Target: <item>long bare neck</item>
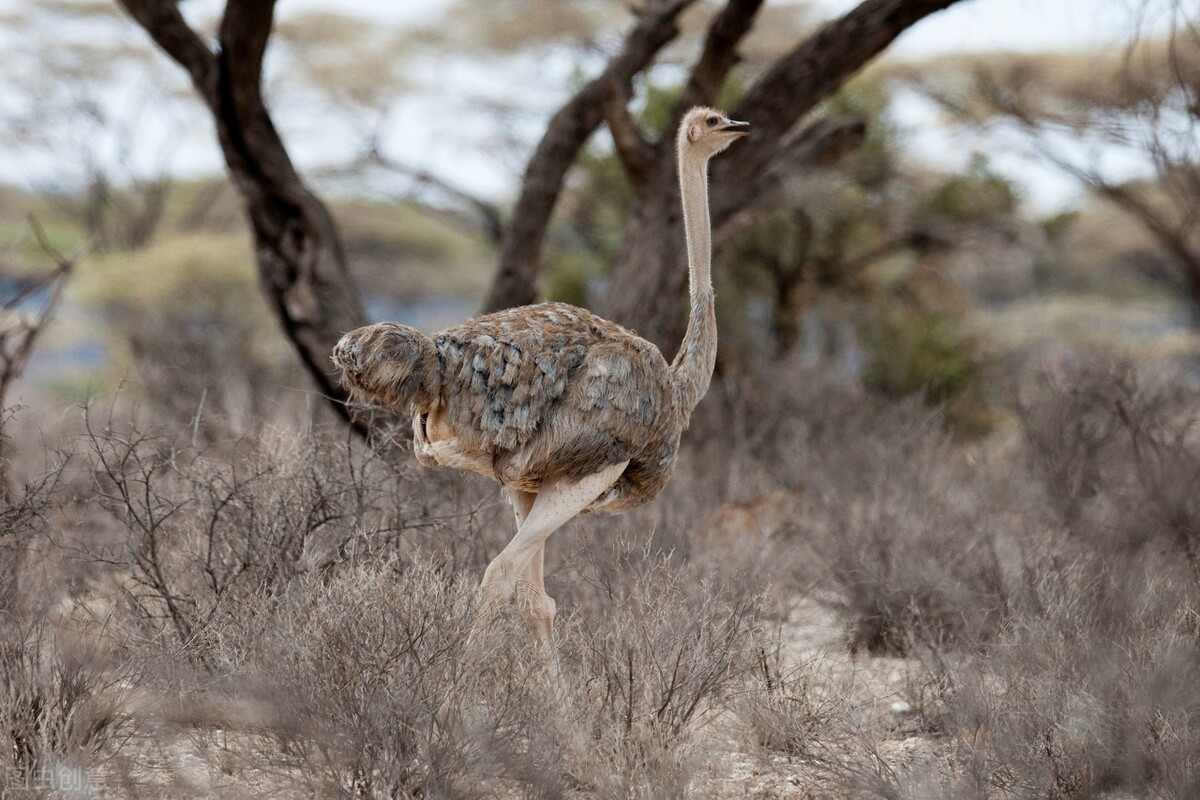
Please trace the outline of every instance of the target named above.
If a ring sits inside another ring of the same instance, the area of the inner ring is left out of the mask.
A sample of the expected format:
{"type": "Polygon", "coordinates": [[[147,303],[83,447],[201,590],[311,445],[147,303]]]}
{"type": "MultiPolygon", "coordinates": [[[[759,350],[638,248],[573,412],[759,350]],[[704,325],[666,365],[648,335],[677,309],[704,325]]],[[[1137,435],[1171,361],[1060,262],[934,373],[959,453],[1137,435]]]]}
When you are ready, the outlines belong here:
{"type": "Polygon", "coordinates": [[[678,165],[684,225],[688,252],[690,306],[688,323],[684,339],[672,365],[676,394],[682,410],[689,415],[707,391],[715,365],[717,340],[714,294],[711,278],[711,232],[707,191],[707,157],[694,151],[682,131],[678,143],[678,165]]]}

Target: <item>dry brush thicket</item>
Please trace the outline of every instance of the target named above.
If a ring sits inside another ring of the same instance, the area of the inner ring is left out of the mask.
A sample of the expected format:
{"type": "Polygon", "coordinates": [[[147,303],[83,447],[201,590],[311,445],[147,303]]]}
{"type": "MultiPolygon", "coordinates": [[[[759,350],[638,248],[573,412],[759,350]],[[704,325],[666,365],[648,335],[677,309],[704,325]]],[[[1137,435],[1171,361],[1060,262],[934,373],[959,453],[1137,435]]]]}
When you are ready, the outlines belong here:
{"type": "Polygon", "coordinates": [[[372,453],[339,427],[279,427],[248,436],[220,436],[220,425],[157,421],[124,400],[52,419],[24,409],[13,447],[25,486],[0,514],[6,580],[3,598],[0,786],[51,796],[82,781],[102,796],[584,797],[843,796],[1003,798],[1194,797],[1200,790],[1200,451],[1193,376],[1119,364],[1089,363],[1056,371],[1022,389],[1006,425],[984,442],[957,442],[926,405],[884,402],[843,383],[802,370],[724,379],[699,411],[677,478],[658,502],[620,518],[583,518],[551,541],[549,591],[560,603],[556,664],[539,657],[507,616],[481,641],[467,643],[478,575],[512,530],[511,511],[493,486],[452,473],[414,470],[405,455],[372,453]],[[827,619],[833,638],[812,640],[812,620],[827,619]]]}

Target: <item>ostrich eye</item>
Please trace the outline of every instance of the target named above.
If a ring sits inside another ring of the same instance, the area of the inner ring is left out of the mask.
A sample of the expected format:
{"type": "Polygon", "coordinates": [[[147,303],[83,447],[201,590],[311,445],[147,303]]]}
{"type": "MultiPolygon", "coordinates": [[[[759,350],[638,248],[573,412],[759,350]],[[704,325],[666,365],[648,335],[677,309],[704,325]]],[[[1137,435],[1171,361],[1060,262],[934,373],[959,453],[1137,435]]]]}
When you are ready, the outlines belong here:
{"type": "Polygon", "coordinates": [[[715,116],[709,116],[706,121],[708,126],[712,127],[716,126],[719,121],[719,118],[715,116]]]}

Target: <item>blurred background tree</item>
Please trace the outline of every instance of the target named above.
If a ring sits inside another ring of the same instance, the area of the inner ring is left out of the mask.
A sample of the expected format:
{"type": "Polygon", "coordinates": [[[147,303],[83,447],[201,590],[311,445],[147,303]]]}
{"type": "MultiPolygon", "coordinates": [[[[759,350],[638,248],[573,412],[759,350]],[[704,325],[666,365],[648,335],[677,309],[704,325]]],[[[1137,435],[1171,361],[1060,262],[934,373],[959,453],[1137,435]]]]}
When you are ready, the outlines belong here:
{"type": "Polygon", "coordinates": [[[172,183],[172,129],[181,124],[178,87],[160,76],[152,54],[131,36],[115,5],[104,0],[75,2],[53,1],[9,11],[4,22],[12,42],[4,68],[6,85],[20,88],[0,110],[0,133],[15,167],[27,158],[36,166],[53,159],[54,169],[34,172],[29,188],[75,226],[79,226],[94,250],[135,249],[149,242],[161,220],[172,183]],[[115,97],[116,88],[124,83],[128,90],[115,97]],[[152,115],[158,131],[146,125],[152,115]]]}
{"type": "Polygon", "coordinates": [[[1012,365],[1046,356],[1046,340],[1067,333],[1092,343],[1124,340],[1131,329],[1175,333],[1196,249],[1194,98],[1194,29],[1178,23],[1166,38],[1147,38],[1118,55],[1027,53],[888,62],[849,78],[906,27],[949,3],[865,2],[826,24],[809,6],[758,2],[648,2],[629,9],[606,0],[566,5],[548,0],[472,5],[449,2],[419,21],[391,26],[315,8],[273,19],[270,5],[129,4],[129,9],[187,69],[163,69],[161,56],[113,4],[83,0],[20,6],[6,20],[19,41],[4,76],[21,91],[0,109],[0,125],[30,177],[0,196],[0,224],[17,245],[0,255],[16,283],[41,268],[20,217],[33,210],[57,247],[89,244],[59,328],[51,331],[53,385],[72,396],[125,371],[173,415],[186,418],[201,404],[240,430],[309,374],[340,409],[325,355],[342,330],[369,319],[394,318],[434,329],[486,308],[543,298],[583,303],[636,328],[672,352],[679,335],[684,282],[670,136],[682,107],[711,102],[753,120],[756,136],[713,166],[714,235],[722,337],[719,371],[744,378],[786,364],[816,365],[852,376],[888,398],[920,393],[935,405],[961,409],[968,430],[986,417],[988,387],[1012,365]],[[913,157],[912,142],[937,126],[912,127],[915,96],[935,98],[954,125],[993,126],[1000,120],[1095,193],[1044,214],[998,165],[1015,146],[985,132],[955,165],[913,157]],[[463,168],[404,145],[395,130],[427,128],[458,137],[463,168]],[[1101,168],[1114,147],[1140,152],[1155,169],[1128,180],[1101,168]],[[503,84],[546,72],[558,77],[558,95],[515,92],[503,84]],[[412,115],[414,97],[435,95],[453,124],[412,115]],[[214,178],[213,124],[235,182],[214,178]],[[196,98],[211,120],[198,123],[196,98]]]}
{"type": "Polygon", "coordinates": [[[1122,51],[1052,54],[1010,54],[946,59],[909,70],[912,83],[962,123],[977,128],[1002,127],[1022,137],[1029,149],[1139,226],[1163,258],[1138,258],[1139,269],[1188,300],[1197,321],[1200,317],[1200,149],[1200,29],[1182,5],[1173,8],[1168,31],[1159,37],[1136,39],[1122,51]],[[1128,163],[1141,167],[1131,176],[1128,163]]]}

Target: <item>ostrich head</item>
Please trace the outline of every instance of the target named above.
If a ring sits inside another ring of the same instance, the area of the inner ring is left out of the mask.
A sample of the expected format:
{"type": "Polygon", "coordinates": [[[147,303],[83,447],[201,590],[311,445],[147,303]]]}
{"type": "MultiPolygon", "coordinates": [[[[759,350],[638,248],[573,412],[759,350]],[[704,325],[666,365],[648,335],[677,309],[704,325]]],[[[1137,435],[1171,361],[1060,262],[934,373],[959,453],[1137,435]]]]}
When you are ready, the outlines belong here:
{"type": "Polygon", "coordinates": [[[706,157],[711,157],[722,151],[738,138],[749,135],[749,123],[729,119],[723,112],[708,107],[695,107],[685,115],[680,128],[681,148],[686,143],[689,149],[700,152],[706,157]]]}

